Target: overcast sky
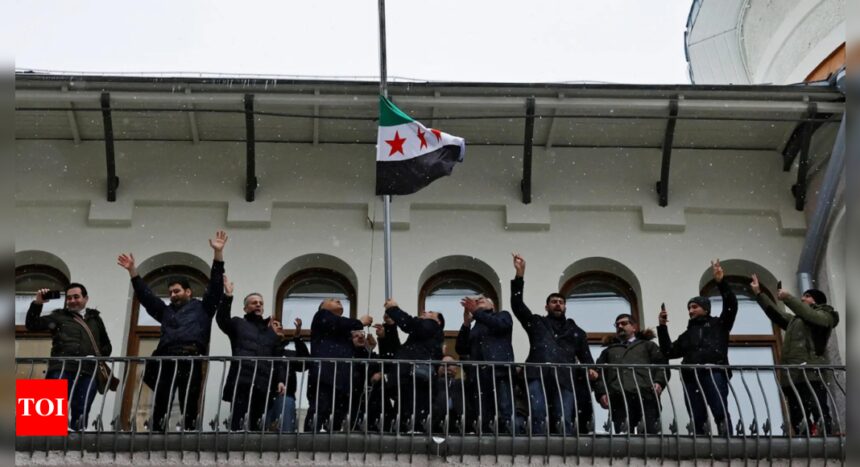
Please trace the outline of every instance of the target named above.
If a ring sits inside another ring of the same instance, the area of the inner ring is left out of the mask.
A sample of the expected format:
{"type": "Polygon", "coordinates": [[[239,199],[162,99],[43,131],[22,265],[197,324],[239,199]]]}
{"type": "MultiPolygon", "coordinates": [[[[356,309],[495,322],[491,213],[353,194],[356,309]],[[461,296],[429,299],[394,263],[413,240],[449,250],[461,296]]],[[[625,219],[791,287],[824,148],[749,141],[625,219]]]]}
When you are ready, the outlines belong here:
{"type": "MultiPolygon", "coordinates": [[[[226,74],[377,78],[379,73],[377,0],[233,1],[149,0],[145,1],[89,0],[67,1],[28,0],[14,3],[18,16],[13,26],[16,68],[73,72],[172,73],[221,73],[226,74]]],[[[589,81],[624,83],[688,83],[684,50],[684,31],[691,0],[525,0],[521,1],[457,0],[387,0],[388,76],[435,81],[538,82],[589,81]]]]}

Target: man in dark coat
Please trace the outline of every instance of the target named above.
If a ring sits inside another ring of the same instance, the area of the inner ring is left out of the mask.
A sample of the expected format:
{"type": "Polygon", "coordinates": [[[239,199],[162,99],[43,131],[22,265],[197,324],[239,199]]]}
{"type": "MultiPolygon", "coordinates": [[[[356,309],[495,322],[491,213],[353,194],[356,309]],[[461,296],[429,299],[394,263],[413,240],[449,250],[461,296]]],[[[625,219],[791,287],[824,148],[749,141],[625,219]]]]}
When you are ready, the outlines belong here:
{"type": "MultiPolygon", "coordinates": [[[[653,434],[660,432],[660,396],[667,383],[668,370],[664,368],[621,368],[615,367],[603,369],[601,377],[594,383],[595,397],[602,407],[609,410],[616,433],[633,432],[653,434]]],[[[655,338],[655,333],[651,330],[640,331],[638,323],[632,315],[625,313],[617,316],[615,322],[616,334],[604,339],[605,348],[597,359],[597,364],[644,365],[665,365],[667,361],[660,351],[658,345],[651,340],[655,338]]]]}
{"type": "MultiPolygon", "coordinates": [[[[224,268],[223,251],[228,238],[225,232],[219,230],[209,242],[214,254],[209,283],[201,300],[195,299],[189,282],[184,278],[172,279],[168,285],[170,304],[165,304],[140,277],[136,269],[134,256],[130,253],[118,256],[118,264],[128,271],[136,297],[148,314],[161,324],[161,334],[157,348],[152,355],[163,357],[181,357],[207,355],[211,336],[211,324],[223,295],[223,276],[224,268]]],[[[178,388],[180,408],[183,414],[183,427],[187,430],[200,429],[197,423],[202,374],[202,364],[198,361],[180,359],[177,365],[174,360],[166,359],[146,364],[143,380],[156,394],[152,413],[153,421],[151,429],[155,431],[165,431],[168,415],[173,404],[174,395],[178,388]]]]}
{"type": "Polygon", "coordinates": [[[421,432],[429,428],[425,424],[430,411],[430,387],[432,376],[431,360],[441,360],[444,337],[444,318],[441,313],[430,311],[421,312],[418,317],[411,316],[399,308],[395,300],[388,298],[385,303],[385,313],[398,327],[409,336],[403,344],[399,344],[399,339],[396,332],[386,333],[385,339],[397,339],[395,358],[401,360],[425,360],[429,363],[411,363],[386,366],[389,380],[399,382],[399,397],[398,404],[400,416],[401,430],[409,432],[421,432]]]}
{"type": "MultiPolygon", "coordinates": [[[[503,310],[497,311],[492,300],[483,296],[465,298],[460,302],[464,309],[464,320],[456,341],[456,350],[462,360],[494,362],[514,362],[514,355],[511,341],[513,322],[510,312],[503,310]]],[[[467,365],[464,369],[468,391],[467,411],[467,428],[470,432],[479,417],[482,421],[481,425],[474,428],[492,433],[495,427],[500,432],[510,433],[514,423],[511,384],[513,368],[502,365],[496,367],[467,365]]]]}
{"type": "MultiPolygon", "coordinates": [[[[667,312],[662,309],[659,315],[658,337],[661,351],[667,359],[683,358],[681,364],[708,365],[728,365],[728,346],[730,333],[736,318],[738,309],[737,298],[727,282],[723,280],[724,272],[718,260],[711,262],[713,276],[722,298],[723,309],[719,317],[711,317],[711,303],[709,297],[697,296],[690,299],[687,305],[690,318],[687,325],[687,329],[675,342],[671,341],[666,324],[668,320],[667,312]]],[[[702,368],[694,371],[689,369],[683,370],[681,374],[687,397],[684,398],[688,410],[693,420],[693,429],[697,435],[703,435],[709,432],[710,424],[707,412],[707,406],[711,409],[718,432],[722,436],[731,436],[732,426],[728,406],[729,380],[731,373],[724,369],[702,368]]]]}
{"type": "Polygon", "coordinates": [[[792,429],[796,435],[808,433],[814,436],[823,432],[831,436],[833,425],[829,406],[828,389],[832,379],[826,370],[816,371],[815,366],[830,364],[826,354],[827,343],[832,331],[839,323],[839,315],[827,302],[826,294],[817,289],[810,289],[804,292],[800,298],[793,297],[787,290],[779,289],[777,296],[794,314],[781,310],[774,303],[761,289],[757,276],[753,274],[751,287],[756,296],[757,301],[771,321],[785,331],[783,341],[780,363],[786,365],[808,365],[813,368],[809,370],[793,370],[780,374],[780,383],[788,405],[792,429]]]}
{"type": "MultiPolygon", "coordinates": [[[[113,350],[103,322],[98,311],[87,307],[88,295],[87,289],[80,283],[71,283],[65,289],[65,308],[53,310],[49,315],[41,316],[48,289],[40,289],[31,303],[26,316],[25,326],[28,331],[50,331],[52,339],[51,357],[81,357],[97,355],[109,356],[113,350]],[[88,326],[99,348],[94,350],[91,339],[81,323],[81,320],[88,326]]],[[[97,382],[93,377],[96,365],[92,362],[86,362],[79,365],[74,361],[49,361],[45,379],[65,379],[68,383],[67,390],[71,408],[71,416],[70,427],[75,430],[82,430],[86,428],[89,413],[97,388],[97,382]]]]}
{"type": "MultiPolygon", "coordinates": [[[[266,409],[272,407],[276,398],[287,394],[288,377],[285,366],[275,358],[283,356],[283,349],[280,324],[270,317],[263,318],[264,305],[262,296],[258,293],[251,293],[245,297],[243,307],[244,317],[230,317],[233,298],[233,284],[224,275],[224,287],[225,295],[216,313],[216,322],[220,328],[230,339],[233,357],[268,357],[268,360],[241,360],[232,362],[223,388],[222,400],[231,402],[230,429],[236,431],[243,430],[262,431],[266,409]]],[[[297,333],[298,341],[295,346],[306,348],[297,333]]],[[[293,385],[293,395],[295,390],[295,376],[291,374],[293,385]]],[[[297,324],[300,330],[300,320],[297,324]]]]}
{"type": "MultiPolygon", "coordinates": [[[[321,431],[324,427],[329,431],[339,431],[348,413],[350,382],[352,377],[349,362],[329,362],[314,362],[310,365],[308,381],[308,396],[309,406],[305,421],[305,431],[321,431]]],[[[372,317],[366,315],[357,320],[343,316],[343,307],[339,299],[331,299],[323,300],[314,316],[311,326],[311,358],[328,358],[349,359],[354,358],[355,350],[352,341],[352,331],[361,329],[372,324],[372,317]]]]}
{"type": "Polygon", "coordinates": [[[282,374],[286,373],[286,387],[283,394],[278,394],[270,404],[266,416],[266,426],[273,431],[290,432],[297,432],[297,408],[296,393],[298,386],[298,377],[307,369],[307,363],[303,360],[294,360],[298,358],[306,358],[310,356],[310,352],[303,340],[301,334],[303,324],[301,319],[295,317],[294,322],[295,327],[291,339],[286,337],[286,332],[276,320],[272,325],[281,337],[279,346],[278,355],[285,358],[277,363],[282,374]],[[288,348],[291,343],[295,349],[288,348]]]}
{"type": "MultiPolygon", "coordinates": [[[[526,363],[594,364],[588,345],[586,332],[576,325],[573,319],[565,318],[566,300],[562,294],[552,293],[547,298],[545,308],[547,316],[539,316],[532,313],[523,301],[525,261],[521,255],[513,253],[513,261],[516,274],[511,283],[511,306],[513,312],[528,333],[530,348],[526,363]]],[[[551,427],[561,426],[566,433],[573,433],[574,420],[578,421],[577,429],[582,433],[587,433],[592,422],[591,390],[587,380],[595,380],[598,375],[594,369],[572,371],[566,367],[544,367],[528,366],[526,370],[531,407],[532,429],[534,434],[546,434],[547,417],[551,427]]]]}

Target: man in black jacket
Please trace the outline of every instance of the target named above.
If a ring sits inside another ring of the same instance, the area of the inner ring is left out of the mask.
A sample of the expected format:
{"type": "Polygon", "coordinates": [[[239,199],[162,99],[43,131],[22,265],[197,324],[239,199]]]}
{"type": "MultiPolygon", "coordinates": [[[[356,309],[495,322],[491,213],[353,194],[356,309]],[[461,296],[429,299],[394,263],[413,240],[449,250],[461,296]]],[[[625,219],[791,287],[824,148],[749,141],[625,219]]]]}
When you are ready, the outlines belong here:
{"type": "Polygon", "coordinates": [[[394,339],[395,358],[401,360],[427,360],[428,363],[411,363],[386,366],[389,380],[399,382],[399,397],[398,404],[400,416],[401,429],[408,432],[422,432],[431,427],[425,425],[430,409],[430,387],[432,376],[432,366],[430,360],[441,360],[444,337],[444,318],[441,313],[430,311],[421,312],[418,317],[412,316],[401,310],[392,298],[385,300],[385,313],[399,328],[410,336],[403,344],[399,344],[399,338],[396,332],[386,333],[385,340],[394,339]]]}
{"type": "Polygon", "coordinates": [[[459,366],[455,358],[446,354],[442,359],[442,364],[438,366],[432,383],[433,399],[432,405],[433,417],[433,432],[438,433],[446,433],[459,434],[460,430],[457,427],[464,423],[464,389],[469,390],[464,386],[464,381],[457,377],[459,366]]]}
{"type": "MultiPolygon", "coordinates": [[[[462,360],[494,362],[514,362],[514,355],[511,341],[513,322],[510,312],[503,310],[497,311],[492,300],[483,296],[465,298],[460,302],[464,309],[464,320],[456,340],[456,350],[462,360]]],[[[467,365],[464,369],[468,391],[467,410],[467,430],[471,431],[478,418],[482,420],[481,425],[473,429],[491,432],[497,427],[499,432],[510,433],[514,424],[512,394],[511,390],[512,368],[502,365],[496,367],[467,365]]]]}
{"type": "MultiPolygon", "coordinates": [[[[546,316],[539,316],[532,313],[523,301],[525,261],[521,255],[513,253],[513,262],[516,274],[511,283],[511,305],[513,313],[522,324],[528,334],[530,347],[526,363],[594,364],[588,345],[586,332],[576,325],[573,319],[565,318],[566,300],[562,294],[552,293],[546,298],[546,316]]],[[[593,410],[591,404],[591,391],[588,380],[594,381],[599,374],[591,368],[587,373],[581,370],[572,371],[567,367],[545,367],[527,366],[526,373],[531,406],[532,430],[534,434],[546,434],[547,418],[551,427],[562,426],[566,433],[573,433],[574,421],[578,421],[577,428],[582,434],[588,432],[593,418],[593,410]]]]}
{"type": "MultiPolygon", "coordinates": [[[[224,275],[224,287],[225,295],[216,313],[216,322],[220,328],[230,339],[233,357],[269,357],[269,360],[243,360],[231,362],[229,371],[223,388],[222,400],[231,402],[230,429],[236,431],[240,430],[261,431],[266,409],[272,407],[277,396],[286,396],[288,389],[288,377],[284,363],[274,359],[283,355],[283,349],[280,324],[271,317],[263,318],[264,305],[262,296],[258,293],[251,293],[244,298],[244,317],[231,317],[231,310],[233,299],[233,284],[224,275]]],[[[296,349],[303,348],[307,356],[307,350],[297,331],[296,349]]],[[[291,373],[293,395],[295,390],[295,376],[291,373]]],[[[301,323],[298,319],[296,324],[300,332],[301,323]]],[[[299,365],[293,365],[293,370],[297,370],[299,365]]]]}
{"type": "MultiPolygon", "coordinates": [[[[309,406],[305,421],[305,431],[321,431],[325,426],[328,431],[340,431],[348,412],[351,375],[349,362],[313,362],[309,367],[308,392],[309,406]]],[[[349,359],[354,358],[355,350],[352,341],[352,331],[361,329],[372,324],[372,317],[366,315],[357,320],[342,316],[344,309],[339,299],[325,299],[320,305],[312,320],[311,329],[311,358],[328,358],[349,359]]]]}
{"type": "Polygon", "coordinates": [[[163,357],[180,357],[179,361],[168,359],[147,363],[142,380],[155,392],[155,400],[152,412],[152,431],[165,431],[174,395],[178,388],[180,409],[183,414],[183,427],[187,430],[198,429],[197,422],[202,374],[201,361],[181,360],[181,357],[207,355],[211,334],[211,324],[223,295],[223,276],[224,268],[223,251],[228,238],[225,232],[219,230],[209,242],[214,254],[209,282],[201,300],[195,299],[189,281],[181,278],[171,280],[168,285],[170,304],[165,304],[144,282],[137,272],[134,257],[131,253],[118,256],[118,264],[128,271],[136,297],[148,314],[161,324],[161,334],[157,348],[152,355],[163,357]]]}
{"type": "MultiPolygon", "coordinates": [[[[666,310],[661,310],[659,316],[658,337],[661,351],[667,359],[683,358],[681,364],[710,365],[728,365],[728,345],[730,333],[736,318],[738,309],[737,298],[727,282],[723,280],[724,272],[718,260],[711,262],[713,276],[722,298],[722,311],[719,317],[711,317],[711,303],[709,297],[697,296],[690,299],[687,304],[689,316],[687,329],[675,342],[671,341],[667,328],[668,316],[666,310]]],[[[681,372],[682,379],[687,395],[684,399],[693,421],[693,428],[696,435],[703,435],[709,432],[710,423],[706,406],[710,408],[720,436],[731,436],[732,426],[728,409],[729,379],[732,373],[722,369],[704,368],[695,370],[686,369],[681,372]]]]}
{"type": "MultiPolygon", "coordinates": [[[[107,356],[111,355],[112,347],[103,322],[97,310],[87,308],[88,298],[87,289],[80,283],[71,283],[65,289],[65,308],[53,310],[48,316],[40,316],[48,289],[39,289],[27,312],[25,324],[27,331],[50,331],[52,339],[51,357],[81,357],[97,355],[107,356]],[[99,348],[94,350],[91,339],[81,323],[81,319],[90,330],[99,348]]],[[[45,379],[65,379],[68,383],[67,390],[71,408],[71,416],[70,427],[75,430],[82,430],[86,428],[89,411],[97,389],[97,382],[93,377],[95,363],[86,362],[79,365],[74,361],[50,361],[45,379]]]]}

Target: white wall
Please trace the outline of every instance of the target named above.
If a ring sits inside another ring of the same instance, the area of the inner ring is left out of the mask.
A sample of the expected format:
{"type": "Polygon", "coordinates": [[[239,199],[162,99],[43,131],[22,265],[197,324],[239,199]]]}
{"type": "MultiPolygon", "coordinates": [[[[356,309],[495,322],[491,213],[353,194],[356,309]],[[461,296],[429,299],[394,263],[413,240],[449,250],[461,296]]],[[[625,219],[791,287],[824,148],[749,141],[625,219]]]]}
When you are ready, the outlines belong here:
{"type": "MultiPolygon", "coordinates": [[[[670,312],[670,332],[674,337],[684,330],[686,299],[698,293],[699,281],[712,258],[747,260],[792,284],[805,227],[803,215],[795,210],[788,190],[794,175],[781,172],[781,157],[777,152],[674,150],[667,208],[658,207],[653,185],[659,177],[660,152],[655,150],[535,149],[533,204],[520,203],[521,148],[473,145],[452,177],[438,181],[417,195],[395,198],[393,205],[394,294],[406,311],[416,310],[421,274],[434,260],[454,254],[477,258],[489,265],[501,280],[502,306],[509,309],[509,280],[513,275],[510,251],[520,251],[527,260],[525,301],[538,313],[548,292],[556,290],[566,268],[579,259],[604,256],[628,266],[641,285],[644,326],[654,327],[660,302],[665,302],[670,312]]],[[[374,196],[373,146],[258,144],[258,201],[244,202],[244,145],[208,143],[117,143],[117,173],[121,180],[117,203],[105,203],[104,147],[101,142],[19,141],[17,145],[16,251],[43,250],[58,255],[70,267],[71,279],[89,285],[91,306],[101,309],[117,355],[125,352],[132,295],[126,272],[114,264],[117,253],[132,250],[140,263],[164,251],[185,251],[209,263],[212,254],[206,239],[222,227],[231,235],[225,254],[227,272],[236,283],[238,296],[252,290],[261,291],[272,311],[278,272],[291,258],[320,252],[342,259],[357,275],[358,310],[381,319],[383,296],[383,258],[380,204],[374,196]],[[367,218],[377,220],[372,230],[367,218]]],[[[211,355],[230,355],[228,339],[213,325],[211,355]]],[[[528,348],[525,334],[518,324],[513,337],[517,361],[525,360],[528,348]]],[[[607,331],[615,313],[607,309],[606,328],[587,331],[607,331]]]]}

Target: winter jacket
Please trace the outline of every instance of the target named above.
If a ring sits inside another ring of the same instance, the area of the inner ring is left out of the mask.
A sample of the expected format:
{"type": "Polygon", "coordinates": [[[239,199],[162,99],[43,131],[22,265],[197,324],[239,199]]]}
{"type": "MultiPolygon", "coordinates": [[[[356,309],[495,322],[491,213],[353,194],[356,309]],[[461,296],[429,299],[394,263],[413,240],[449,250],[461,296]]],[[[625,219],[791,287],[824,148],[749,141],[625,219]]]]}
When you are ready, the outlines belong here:
{"type": "MultiPolygon", "coordinates": [[[[654,397],[653,384],[660,384],[662,388],[666,387],[668,376],[668,370],[664,368],[629,368],[609,367],[603,369],[600,378],[593,382],[595,395],[597,399],[608,393],[618,395],[622,390],[630,394],[654,397]]],[[[621,341],[615,334],[604,339],[605,348],[597,359],[597,364],[609,364],[632,365],[640,364],[655,365],[663,365],[667,363],[657,344],[651,340],[655,338],[655,334],[651,329],[637,333],[634,342],[621,341]]]]}
{"type": "MultiPolygon", "coordinates": [[[[296,385],[294,372],[304,366],[300,363],[290,364],[290,375],[286,375],[287,365],[283,360],[284,348],[282,337],[270,327],[271,318],[264,318],[252,313],[247,313],[242,317],[231,317],[232,296],[225,296],[218,308],[216,322],[221,330],[230,338],[233,357],[270,357],[270,360],[252,360],[232,361],[225,383],[222,399],[226,401],[233,401],[234,386],[253,386],[256,391],[275,391],[279,383],[286,384],[288,395],[291,387],[294,395],[296,385]]],[[[307,357],[307,349],[299,338],[296,344],[297,351],[303,348],[307,357]]]]}
{"type": "MultiPolygon", "coordinates": [[[[394,358],[408,360],[442,360],[442,347],[444,339],[444,331],[442,326],[434,320],[420,318],[416,316],[411,316],[396,306],[386,310],[386,314],[394,321],[397,327],[409,335],[404,343],[399,344],[399,338],[388,342],[387,347],[391,342],[395,343],[394,358]]],[[[413,366],[412,364],[402,364],[400,370],[400,378],[411,378],[413,366]]],[[[420,368],[415,376],[431,378],[432,366],[416,365],[420,368]]],[[[386,372],[390,375],[395,375],[396,367],[386,365],[386,372]]],[[[396,336],[396,331],[392,337],[386,331],[386,340],[396,336]]]]}
{"type": "MultiPolygon", "coordinates": [[[[508,311],[477,310],[473,313],[474,323],[471,327],[465,325],[461,327],[456,340],[456,351],[462,360],[494,362],[514,362],[514,355],[512,345],[512,333],[513,323],[511,315],[508,311]]],[[[499,377],[508,378],[508,367],[500,365],[495,368],[495,374],[499,377]]],[[[467,366],[468,377],[474,377],[474,366],[467,366]]]]}
{"type": "Polygon", "coordinates": [[[682,364],[713,364],[728,365],[728,358],[729,336],[738,312],[738,301],[726,281],[716,282],[722,298],[723,308],[719,317],[714,317],[709,314],[702,317],[689,320],[686,331],[680,335],[676,341],[672,342],[669,336],[667,326],[662,324],[657,328],[660,347],[661,351],[668,360],[682,358],[682,364]]]}
{"type": "Polygon", "coordinates": [[[158,346],[153,355],[169,356],[174,355],[207,355],[211,334],[211,324],[223,295],[223,283],[224,261],[213,261],[209,282],[201,300],[193,299],[181,306],[166,304],[144,283],[139,275],[130,279],[137,298],[148,314],[161,324],[161,334],[158,346]]]}
{"type": "MultiPolygon", "coordinates": [[[[359,320],[336,315],[332,312],[324,309],[320,309],[315,313],[311,326],[311,357],[318,358],[333,358],[348,359],[353,358],[355,350],[352,341],[352,330],[362,330],[363,326],[359,320]]],[[[349,364],[342,362],[314,362],[309,367],[309,383],[313,388],[318,380],[320,384],[333,386],[338,390],[345,391],[349,390],[351,374],[349,364]]]]}
{"type": "MultiPolygon", "coordinates": [[[[52,339],[51,357],[76,357],[95,356],[96,352],[86,331],[73,317],[77,314],[64,308],[55,310],[46,316],[40,316],[44,306],[31,301],[26,317],[25,326],[28,331],[50,331],[52,339]]],[[[89,327],[99,348],[100,356],[109,356],[113,349],[98,310],[86,308],[83,318],[89,327]]],[[[78,363],[73,361],[51,361],[48,365],[48,371],[61,370],[75,374],[78,370],[78,363]]],[[[81,365],[80,372],[85,375],[91,375],[95,367],[95,363],[89,362],[81,365]]]]}
{"type": "MultiPolygon", "coordinates": [[[[558,319],[547,315],[541,316],[533,314],[523,302],[523,293],[524,281],[522,277],[517,277],[511,281],[511,305],[513,313],[521,323],[528,334],[530,347],[526,363],[577,363],[590,364],[594,363],[587,341],[587,334],[571,319],[558,319]]],[[[544,367],[543,371],[544,385],[555,384],[555,374],[558,369],[558,384],[565,389],[571,389],[571,378],[569,373],[553,367],[544,367]]],[[[573,373],[576,385],[586,386],[585,370],[578,370],[573,373]]],[[[537,367],[526,368],[526,376],[528,380],[539,379],[541,374],[537,367]]]]}
{"type": "MultiPolygon", "coordinates": [[[[783,301],[795,314],[780,310],[766,294],[760,292],[756,297],[757,301],[771,321],[784,330],[781,360],[781,364],[794,364],[825,365],[829,364],[826,354],[827,343],[833,328],[839,324],[839,314],[829,305],[808,305],[795,297],[788,297],[783,301]]],[[[801,373],[791,372],[795,383],[806,384],[801,373]]],[[[811,380],[821,380],[818,371],[807,371],[806,376],[811,380]]]]}

